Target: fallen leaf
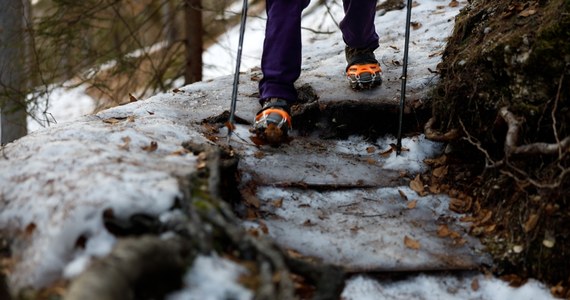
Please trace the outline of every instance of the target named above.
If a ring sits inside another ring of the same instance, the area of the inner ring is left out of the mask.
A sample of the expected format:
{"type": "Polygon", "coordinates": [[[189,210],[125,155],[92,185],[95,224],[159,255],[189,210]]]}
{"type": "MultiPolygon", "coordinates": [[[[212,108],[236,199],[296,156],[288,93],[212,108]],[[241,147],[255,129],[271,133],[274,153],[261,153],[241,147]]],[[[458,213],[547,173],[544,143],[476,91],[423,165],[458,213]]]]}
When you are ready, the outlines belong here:
{"type": "Polygon", "coordinates": [[[420,195],[421,196],[425,195],[424,186],[419,174],[410,182],[410,188],[420,195]]]}
{"type": "Polygon", "coordinates": [[[530,215],[524,225],[524,229],[525,233],[528,233],[534,229],[538,223],[539,217],[538,215],[533,213],[533,214],[530,215]]]}
{"type": "Polygon", "coordinates": [[[265,157],[265,153],[261,151],[258,151],[254,153],[254,157],[258,159],[260,159],[264,157],[265,157]]]}
{"type": "Polygon", "coordinates": [[[130,103],[131,102],[137,102],[138,100],[137,98],[130,93],[128,93],[130,103]]]}
{"type": "Polygon", "coordinates": [[[454,212],[459,213],[466,213],[471,208],[472,204],[472,199],[468,198],[469,199],[462,199],[454,197],[450,199],[449,208],[451,210],[454,212]]]}
{"type": "Polygon", "coordinates": [[[228,121],[224,123],[226,124],[224,125],[229,129],[227,130],[234,131],[236,128],[236,126],[232,123],[228,121]]]}
{"type": "Polygon", "coordinates": [[[402,198],[403,199],[406,201],[408,201],[408,197],[407,196],[402,190],[398,189],[398,191],[400,195],[402,198]]]}
{"type": "Polygon", "coordinates": [[[450,235],[449,236],[453,239],[457,239],[461,237],[460,233],[459,233],[455,231],[450,231],[450,235]]]}
{"type": "Polygon", "coordinates": [[[446,163],[447,161],[447,157],[446,155],[442,155],[436,158],[428,158],[424,159],[424,163],[425,163],[430,166],[435,167],[440,166],[446,163]]]}
{"type": "Polygon", "coordinates": [[[432,173],[434,177],[441,178],[448,174],[448,167],[446,166],[442,166],[435,168],[432,173]]]}
{"type": "Polygon", "coordinates": [[[177,93],[181,92],[181,90],[177,88],[176,88],[172,90],[172,92],[177,93]]]}
{"type": "Polygon", "coordinates": [[[478,223],[482,225],[483,224],[485,224],[491,220],[493,214],[494,213],[490,210],[486,212],[484,216],[478,223]]]}
{"type": "Polygon", "coordinates": [[[452,0],[449,4],[449,7],[457,7],[459,4],[460,3],[456,0],[452,0]]]}
{"type": "Polygon", "coordinates": [[[412,29],[416,30],[422,27],[422,24],[419,22],[411,22],[411,25],[412,29]]]}
{"type": "Polygon", "coordinates": [[[414,209],[417,205],[417,200],[414,200],[412,201],[407,204],[407,208],[410,209],[414,209]]]}
{"type": "Polygon", "coordinates": [[[316,226],[316,224],[310,221],[312,220],[308,219],[303,223],[303,226],[309,227],[316,226]]]}
{"type": "Polygon", "coordinates": [[[156,151],[158,147],[158,143],[155,141],[151,141],[149,145],[141,147],[141,149],[145,151],[150,152],[156,151]]]}
{"type": "Polygon", "coordinates": [[[35,231],[37,227],[35,223],[31,222],[26,227],[24,232],[26,237],[28,237],[32,235],[35,231]]]}
{"type": "Polygon", "coordinates": [[[508,282],[511,287],[519,287],[526,282],[526,280],[515,274],[510,274],[506,275],[500,276],[501,279],[508,282]]]}
{"type": "Polygon", "coordinates": [[[385,157],[390,155],[394,150],[395,149],[390,148],[380,153],[380,155],[385,157]]]}
{"type": "Polygon", "coordinates": [[[536,9],[532,7],[530,7],[523,11],[518,14],[518,16],[523,17],[528,17],[532,15],[536,14],[536,9]]]}
{"type": "Polygon", "coordinates": [[[273,203],[272,203],[274,207],[279,208],[281,208],[283,203],[283,198],[279,198],[279,199],[273,201],[273,203]]]}
{"type": "Polygon", "coordinates": [[[351,228],[350,227],[350,231],[354,233],[356,233],[360,230],[364,228],[363,227],[355,226],[351,228]]]}
{"type": "Polygon", "coordinates": [[[474,291],[478,291],[480,287],[478,279],[476,279],[476,278],[472,280],[471,285],[471,289],[474,291]]]}
{"type": "Polygon", "coordinates": [[[135,120],[135,116],[128,116],[127,119],[128,122],[134,122],[135,120]]]}
{"type": "Polygon", "coordinates": [[[113,124],[119,123],[121,120],[122,119],[112,118],[107,118],[109,119],[104,119],[103,121],[104,123],[113,124]]]}
{"type": "Polygon", "coordinates": [[[439,225],[437,231],[437,235],[442,238],[450,236],[451,232],[449,229],[447,225],[443,224],[444,225],[439,225]]]}
{"type": "Polygon", "coordinates": [[[269,232],[269,230],[266,224],[263,220],[258,220],[258,224],[259,224],[261,230],[264,234],[268,234],[269,232]]]}
{"type": "Polygon", "coordinates": [[[131,142],[131,138],[127,136],[122,138],[123,144],[119,146],[119,148],[125,150],[129,150],[130,142],[131,142]]]}
{"type": "Polygon", "coordinates": [[[435,194],[439,194],[441,192],[440,185],[438,184],[432,183],[429,187],[429,189],[430,193],[435,194]]]}
{"type": "Polygon", "coordinates": [[[367,153],[374,153],[376,151],[376,147],[370,146],[366,148],[367,153]]]}
{"type": "Polygon", "coordinates": [[[418,250],[420,249],[420,244],[418,241],[411,238],[407,236],[404,237],[404,242],[405,246],[411,249],[418,250]]]}
{"type": "Polygon", "coordinates": [[[376,165],[377,161],[375,159],[371,158],[367,158],[366,161],[368,164],[372,165],[376,165]]]}
{"type": "Polygon", "coordinates": [[[176,155],[180,156],[185,155],[191,152],[187,149],[185,148],[181,148],[183,149],[176,150],[172,152],[171,151],[171,155],[176,155]]]}

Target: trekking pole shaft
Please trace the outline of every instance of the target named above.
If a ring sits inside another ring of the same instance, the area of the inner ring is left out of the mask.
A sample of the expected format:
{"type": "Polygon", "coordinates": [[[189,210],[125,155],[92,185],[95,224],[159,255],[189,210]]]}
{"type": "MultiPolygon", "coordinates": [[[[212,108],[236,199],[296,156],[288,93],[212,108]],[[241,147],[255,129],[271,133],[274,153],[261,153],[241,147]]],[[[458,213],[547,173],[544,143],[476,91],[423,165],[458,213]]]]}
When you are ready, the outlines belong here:
{"type": "Polygon", "coordinates": [[[239,81],[239,73],[241,62],[242,50],[247,16],[248,6],[248,0],[244,0],[243,3],[241,19],[237,54],[236,61],[236,65],[234,77],[232,94],[229,120],[230,126],[229,125],[228,139],[231,135],[233,126],[234,126],[234,122],[236,106],[239,81]]]}
{"type": "Polygon", "coordinates": [[[412,4],[412,0],[407,0],[407,13],[406,18],[405,37],[405,41],[403,63],[403,68],[401,80],[401,94],[399,106],[399,118],[397,138],[396,151],[398,155],[401,153],[401,146],[403,119],[403,115],[405,104],[407,72],[408,58],[409,42],[410,30],[411,16],[412,4]]]}

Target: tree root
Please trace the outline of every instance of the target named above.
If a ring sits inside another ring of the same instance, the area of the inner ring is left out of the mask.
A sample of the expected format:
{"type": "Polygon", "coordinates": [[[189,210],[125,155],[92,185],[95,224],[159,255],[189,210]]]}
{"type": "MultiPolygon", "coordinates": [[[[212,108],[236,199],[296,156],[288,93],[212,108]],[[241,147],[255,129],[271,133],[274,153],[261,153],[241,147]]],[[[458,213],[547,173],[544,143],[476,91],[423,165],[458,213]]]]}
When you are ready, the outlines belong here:
{"type": "Polygon", "coordinates": [[[436,120],[435,117],[431,117],[428,121],[424,126],[424,133],[427,139],[434,141],[441,142],[447,142],[455,140],[459,137],[459,131],[456,129],[452,129],[447,132],[443,133],[440,132],[432,128],[436,120]]]}
{"type": "Polygon", "coordinates": [[[196,256],[188,248],[186,243],[179,238],[162,239],[157,236],[147,236],[137,238],[129,238],[120,240],[110,255],[93,263],[88,270],[84,272],[76,279],[72,283],[65,298],[67,300],[87,300],[114,299],[119,300],[152,298],[181,287],[181,279],[189,260],[196,256]]]}
{"type": "Polygon", "coordinates": [[[516,155],[556,155],[570,151],[570,137],[567,137],[557,143],[535,143],[519,146],[518,144],[520,137],[520,130],[523,122],[517,118],[513,113],[509,111],[507,107],[503,107],[499,110],[499,114],[508,125],[505,141],[504,150],[507,156],[516,155]]]}

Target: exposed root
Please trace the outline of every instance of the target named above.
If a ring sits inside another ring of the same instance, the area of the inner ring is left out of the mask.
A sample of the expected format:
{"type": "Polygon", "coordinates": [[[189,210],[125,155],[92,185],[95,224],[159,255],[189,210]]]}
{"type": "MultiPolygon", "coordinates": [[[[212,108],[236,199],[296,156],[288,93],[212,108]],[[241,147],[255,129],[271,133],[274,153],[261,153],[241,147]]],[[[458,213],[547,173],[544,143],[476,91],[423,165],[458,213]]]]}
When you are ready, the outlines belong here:
{"type": "Polygon", "coordinates": [[[447,132],[443,133],[440,132],[432,128],[436,120],[435,117],[431,117],[428,121],[424,126],[424,133],[427,139],[434,141],[441,142],[447,142],[455,140],[459,137],[459,131],[456,129],[452,129],[447,132]]]}
{"type": "Polygon", "coordinates": [[[109,299],[136,299],[156,297],[181,286],[181,279],[189,259],[192,255],[188,248],[188,244],[179,238],[163,239],[153,236],[147,236],[140,238],[132,238],[120,240],[110,255],[92,264],[90,268],[74,280],[67,293],[66,299],[70,300],[109,299]],[[148,290],[157,286],[156,281],[170,285],[154,291],[148,290]]]}
{"type": "Polygon", "coordinates": [[[509,111],[507,107],[503,107],[499,110],[499,114],[507,124],[508,128],[505,139],[504,151],[507,156],[516,155],[535,155],[539,154],[546,155],[560,155],[569,151],[570,149],[570,137],[567,137],[557,143],[535,143],[519,146],[518,143],[520,136],[520,130],[522,125],[522,121],[509,111]]]}

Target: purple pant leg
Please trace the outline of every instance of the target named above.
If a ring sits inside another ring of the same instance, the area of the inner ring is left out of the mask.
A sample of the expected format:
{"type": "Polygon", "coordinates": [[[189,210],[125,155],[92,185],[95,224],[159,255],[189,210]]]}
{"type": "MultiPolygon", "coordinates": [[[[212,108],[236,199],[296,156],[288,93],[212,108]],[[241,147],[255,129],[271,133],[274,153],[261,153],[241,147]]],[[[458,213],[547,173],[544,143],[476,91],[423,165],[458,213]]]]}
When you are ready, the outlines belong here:
{"type": "Polygon", "coordinates": [[[379,38],[376,32],[374,23],[375,19],[376,8],[377,0],[344,0],[343,5],[345,13],[345,16],[339,25],[346,45],[352,48],[363,49],[361,48],[376,49],[379,45],[379,38]]]}
{"type": "Polygon", "coordinates": [[[265,37],[261,65],[263,77],[259,85],[260,99],[264,99],[272,97],[278,97],[294,103],[297,99],[297,94],[293,83],[300,77],[302,52],[301,35],[301,15],[304,8],[309,4],[310,0],[266,0],[267,18],[265,37]]]}

